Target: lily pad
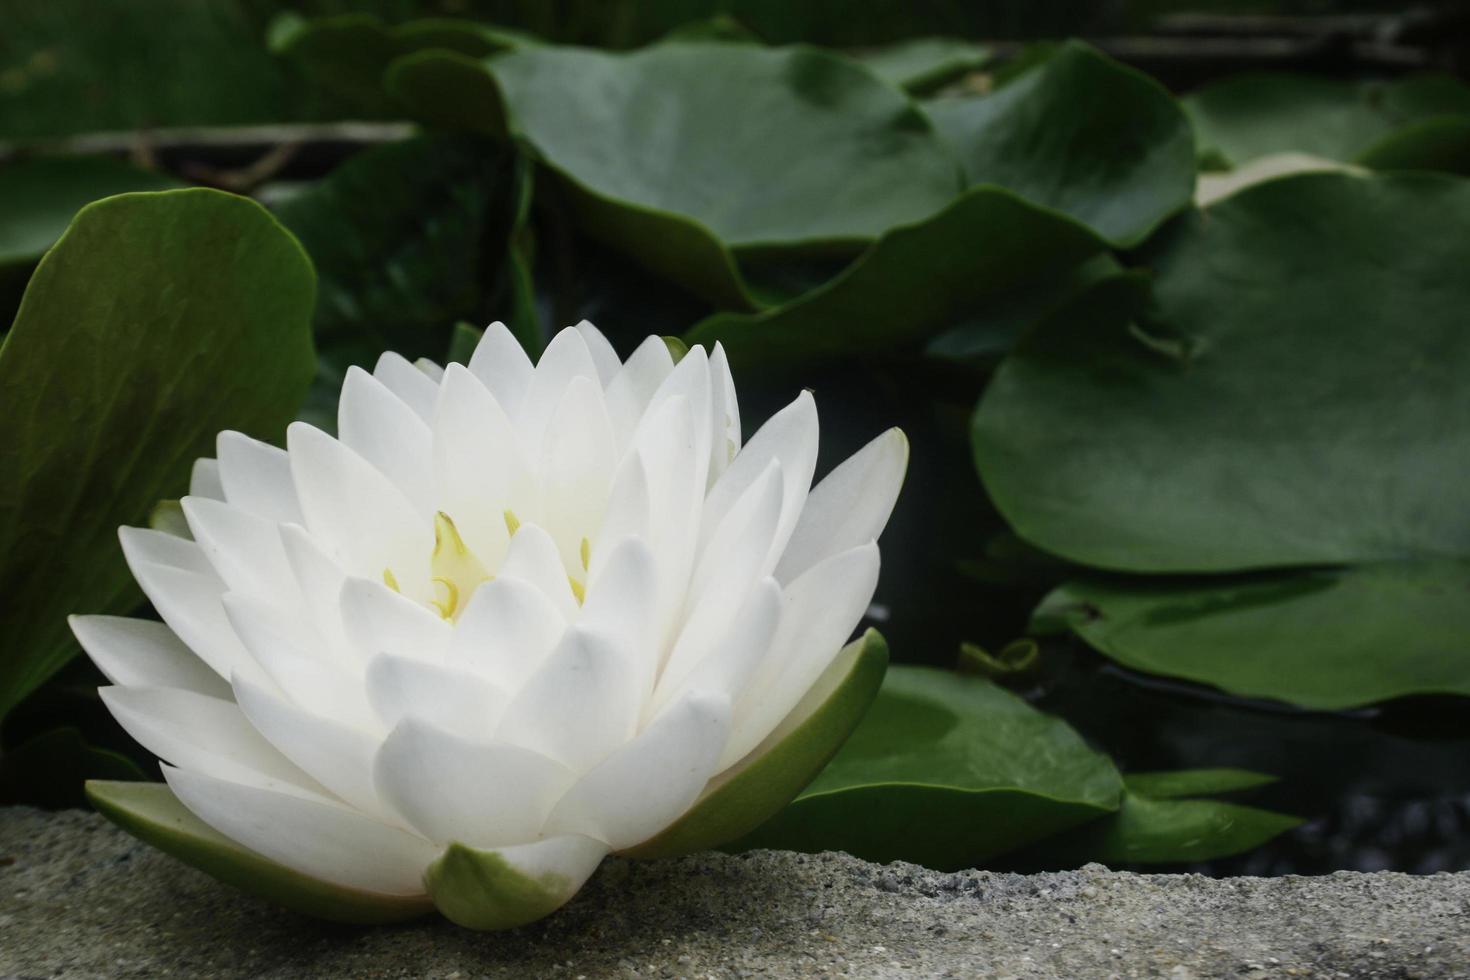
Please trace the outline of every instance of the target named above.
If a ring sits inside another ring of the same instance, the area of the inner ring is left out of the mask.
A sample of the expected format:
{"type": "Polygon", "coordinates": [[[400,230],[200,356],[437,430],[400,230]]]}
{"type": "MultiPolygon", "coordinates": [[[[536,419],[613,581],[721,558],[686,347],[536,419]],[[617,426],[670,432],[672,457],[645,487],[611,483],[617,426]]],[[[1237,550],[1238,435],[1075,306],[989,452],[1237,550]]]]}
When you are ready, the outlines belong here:
{"type": "Polygon", "coordinates": [[[1268,154],[1294,152],[1351,162],[1368,148],[1409,123],[1437,116],[1470,116],[1470,87],[1446,75],[1427,75],[1392,81],[1347,81],[1295,74],[1262,72],[1243,75],[1216,83],[1184,97],[1181,102],[1196,130],[1201,150],[1234,166],[1268,154]]]}
{"type": "Polygon", "coordinates": [[[1084,227],[997,187],[973,188],[931,219],[890,232],[833,280],[781,306],[757,314],[717,313],[697,323],[685,336],[690,343],[723,343],[734,365],[790,363],[834,356],[851,356],[892,350],[921,342],[987,300],[1065,275],[1081,260],[1102,251],[1105,245],[1084,227]]]}
{"type": "Polygon", "coordinates": [[[405,921],[425,915],[434,908],[427,896],[394,896],[346,888],[310,878],[247,849],[218,833],[187,810],[164,783],[92,781],[86,784],[88,798],[99,812],[134,836],[231,886],[303,914],[349,924],[373,924],[405,921]]]}
{"type": "Polygon", "coordinates": [[[1313,570],[1210,581],[1162,582],[1078,581],[1054,591],[1037,611],[1037,617],[1059,617],[1092,646],[1123,665],[1150,673],[1200,682],[1240,695],[1275,699],[1314,709],[1341,709],[1407,695],[1442,693],[1470,695],[1470,561],[1384,563],[1332,570],[1313,570]]]}
{"type": "Polygon", "coordinates": [[[1172,227],[1141,256],[1153,270],[1152,307],[1145,273],[1107,279],[1028,333],[999,368],[972,421],[975,462],[993,501],[1018,534],[1043,550],[1094,567],[1139,572],[1210,572],[1470,555],[1465,488],[1470,479],[1470,333],[1463,328],[1470,288],[1470,183],[1437,175],[1354,176],[1312,173],[1255,185],[1172,227]]]}
{"type": "Polygon", "coordinates": [[[644,858],[674,856],[722,846],[750,832],[783,809],[829,763],[867,711],[879,689],[888,663],[888,648],[881,635],[871,629],[845,649],[776,731],[751,753],[752,760],[719,779],[681,819],[654,838],[623,853],[644,858]]]}
{"type": "Polygon", "coordinates": [[[880,48],[858,51],[853,56],[872,70],[885,81],[916,95],[928,93],[961,76],[985,67],[994,59],[993,49],[960,38],[946,37],[920,37],[880,48]]]}
{"type": "Polygon", "coordinates": [[[924,117],[906,98],[848,59],[805,47],[770,49],[752,44],[668,43],[621,55],[574,48],[519,49],[479,62],[480,85],[470,80],[473,69],[463,57],[425,53],[396,61],[389,71],[389,86],[430,121],[466,123],[491,134],[502,126],[497,101],[503,104],[513,134],[526,141],[567,184],[586,230],[720,306],[752,310],[758,305],[738,273],[733,254],[782,250],[854,251],[891,228],[918,220],[944,207],[961,189],[959,167],[924,117]],[[447,111],[440,104],[451,89],[472,105],[447,111]]]}
{"type": "Polygon", "coordinates": [[[970,183],[1003,185],[1034,202],[1062,212],[1091,227],[1116,246],[1131,246],[1143,240],[1165,219],[1188,206],[1194,186],[1195,154],[1190,125],[1175,100],[1153,79],[1116,62],[1086,44],[1070,41],[990,94],[968,98],[938,99],[925,107],[940,133],[956,148],[970,183]]]}
{"type": "Polygon", "coordinates": [[[80,208],[106,196],[135,191],[162,190],[183,185],[175,178],[107,157],[43,157],[0,166],[0,212],[5,218],[0,224],[0,317],[14,312],[27,278],[44,252],[57,240],[80,208]]]}
{"type": "Polygon", "coordinates": [[[1300,818],[1240,804],[1208,799],[1154,799],[1128,792],[1118,813],[1046,842],[1037,849],[1047,867],[1074,867],[1091,861],[1109,865],[1179,863],[1210,860],[1246,852],[1303,823],[1300,818]]]}
{"type": "Polygon", "coordinates": [[[805,851],[842,850],[871,861],[905,860],[940,869],[964,868],[1117,810],[1124,785],[1108,758],[1091,749],[1067,723],[1044,714],[986,679],[922,667],[894,666],[868,714],[824,772],[784,812],[733,846],[737,849],[764,847],[805,851]]]}
{"type": "Polygon", "coordinates": [[[444,50],[479,58],[524,42],[529,38],[473,21],[448,18],[421,19],[390,26],[373,14],[354,13],[311,19],[289,11],[276,16],[268,28],[270,50],[300,65],[310,77],[342,99],[344,106],[372,115],[402,114],[402,108],[383,87],[385,70],[394,59],[422,50],[444,50]]]}
{"type": "Polygon", "coordinates": [[[0,717],[78,651],[64,621],[70,611],[124,612],[140,598],[116,542],[116,526],[143,522],[158,499],[179,495],[195,458],[212,454],[216,432],[231,427],[264,439],[279,436],[300,403],[314,368],[309,322],[315,291],[311,265],[295,240],[259,204],[209,189],[119,195],[85,207],[36,269],[0,355],[0,624],[6,647],[0,661],[0,717]]]}
{"type": "Polygon", "coordinates": [[[1170,771],[1129,773],[1124,775],[1125,786],[1130,793],[1156,800],[1218,795],[1261,787],[1276,781],[1277,777],[1267,774],[1232,768],[1216,768],[1170,771]]]}

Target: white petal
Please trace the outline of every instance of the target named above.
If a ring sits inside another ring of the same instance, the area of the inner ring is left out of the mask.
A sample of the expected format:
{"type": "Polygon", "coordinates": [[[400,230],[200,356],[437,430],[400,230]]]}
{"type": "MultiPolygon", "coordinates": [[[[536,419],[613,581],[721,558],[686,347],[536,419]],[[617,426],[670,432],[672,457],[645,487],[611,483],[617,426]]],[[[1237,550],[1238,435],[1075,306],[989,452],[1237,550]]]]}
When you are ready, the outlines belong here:
{"type": "Polygon", "coordinates": [[[528,676],[542,664],[556,646],[566,628],[565,616],[540,589],[524,581],[503,573],[476,590],[454,628],[446,659],[447,665],[477,673],[507,691],[518,691],[528,676]]]}
{"type": "Polygon", "coordinates": [[[534,499],[530,476],[516,432],[501,405],[479,380],[461,365],[451,364],[447,370],[435,420],[433,440],[434,470],[438,480],[440,508],[452,518],[465,542],[487,568],[495,568],[503,558],[508,542],[505,511],[514,511],[523,520],[535,520],[537,515],[528,508],[534,499]]]}
{"type": "Polygon", "coordinates": [[[534,371],[531,362],[520,344],[503,323],[498,321],[487,327],[470,360],[468,369],[494,397],[507,413],[513,415],[518,412],[534,371]]]}
{"type": "Polygon", "coordinates": [[[304,523],[290,468],[290,460],[286,451],[233,431],[224,431],[217,437],[221,481],[227,501],[261,518],[279,523],[304,523]]]}
{"type": "Polygon", "coordinates": [[[748,753],[797,703],[845,645],[869,604],[880,572],[877,544],[871,542],[823,560],[785,588],[786,603],[771,649],[737,703],[730,742],[721,761],[721,769],[748,753]]]}
{"type": "Polygon", "coordinates": [[[814,473],[818,447],[818,421],[814,402],[809,392],[803,391],[793,402],[770,418],[744,447],[705,499],[700,548],[706,546],[725,515],[746,490],[761,474],[771,459],[781,461],[785,488],[781,525],[775,538],[777,554],[784,548],[801,513],[814,473]]]}
{"type": "Polygon", "coordinates": [[[380,582],[361,578],[349,578],[343,584],[340,599],[342,621],[350,642],[364,662],[381,652],[430,660],[441,658],[451,638],[452,628],[437,615],[422,605],[395,592],[380,582]]]}
{"type": "Polygon", "coordinates": [[[652,514],[647,469],[640,453],[634,452],[624,457],[612,482],[602,523],[591,539],[591,559],[588,571],[589,580],[599,574],[602,566],[620,542],[632,538],[651,539],[652,514]]]}
{"type": "Polygon", "coordinates": [[[547,822],[546,834],[577,833],[606,841],[615,850],[631,847],[657,834],[688,810],[712,775],[729,731],[730,701],[723,696],[692,692],[670,707],[657,721],[581,778],[556,805],[547,822]]]}
{"type": "Polygon", "coordinates": [[[902,431],[895,427],[880,435],[835,468],[811,490],[800,517],[777,567],[776,576],[781,582],[790,582],[822,559],[879,537],[890,516],[903,482],[909,458],[909,444],[902,431]]]}
{"type": "Polygon", "coordinates": [[[560,764],[533,751],[511,745],[474,742],[450,734],[410,717],[399,724],[383,743],[374,769],[379,793],[408,823],[431,839],[441,843],[456,841],[480,848],[535,841],[552,805],[573,782],[574,775],[560,764]]]}
{"type": "Polygon", "coordinates": [[[432,360],[424,357],[419,357],[413,362],[414,366],[437,384],[442,382],[444,375],[444,367],[432,360]]]}
{"type": "Polygon", "coordinates": [[[622,367],[622,363],[612,345],[594,325],[584,319],[574,326],[586,344],[597,370],[601,388],[607,386],[622,367]]]}
{"type": "Polygon", "coordinates": [[[576,772],[585,772],[634,734],[641,706],[638,672],[629,655],[610,639],[574,627],[568,630],[556,649],[513,698],[501,723],[497,738],[552,756],[576,772]]]}
{"type": "Polygon", "coordinates": [[[383,654],[369,662],[365,678],[367,697],[384,726],[391,729],[406,717],[429,721],[455,736],[478,741],[489,741],[509,698],[505,692],[478,674],[405,657],[383,654]]]}
{"type": "Polygon", "coordinates": [[[318,784],[289,761],[258,733],[233,701],[182,690],[158,687],[100,687],[100,696],[115,719],[144,748],[168,762],[189,770],[206,772],[234,781],[262,785],[272,779],[315,792],[323,792],[318,784]]]}
{"type": "Polygon", "coordinates": [[[520,579],[539,589],[561,613],[564,619],[569,620],[577,615],[578,608],[559,550],[550,535],[537,525],[522,523],[511,539],[506,557],[497,574],[520,579]]]}
{"type": "Polygon", "coordinates": [[[357,574],[377,577],[390,568],[403,589],[413,595],[428,592],[428,562],[434,545],[430,515],[418,513],[401,491],[376,469],[344,445],[309,425],[294,422],[287,433],[293,475],[308,528],[342,557],[357,574]]]}
{"type": "Polygon", "coordinates": [[[337,654],[339,662],[351,660],[355,651],[348,639],[339,607],[339,600],[346,576],[334,558],[327,554],[302,526],[286,523],[277,530],[294,578],[302,612],[309,618],[328,647],[337,654]]]}
{"type": "Polygon", "coordinates": [[[668,703],[692,688],[727,695],[733,700],[743,692],[759,666],[768,655],[780,618],[784,600],[776,580],[768,578],[754,585],[730,619],[711,615],[695,615],[680,635],[654,696],[644,713],[645,720],[655,715],[668,703]]]}
{"type": "MultiPolygon", "coordinates": [[[[713,641],[731,630],[740,605],[758,580],[765,578],[774,562],[771,556],[773,538],[779,525],[783,498],[783,487],[780,463],[772,460],[765,473],[731,509],[696,570],[688,594],[683,624],[662,672],[668,684],[679,684],[708,652],[713,641]]],[[[665,684],[665,697],[671,691],[665,684]]]]}
{"type": "Polygon", "coordinates": [[[227,617],[246,649],[284,695],[303,709],[345,725],[369,728],[375,727],[376,720],[367,704],[361,685],[360,670],[339,661],[335,653],[322,643],[311,623],[298,615],[238,593],[226,593],[222,598],[227,617]]]}
{"type": "Polygon", "coordinates": [[[637,665],[642,699],[651,695],[660,653],[656,641],[656,626],[658,571],[653,554],[645,542],[638,539],[627,539],[616,546],[614,552],[587,586],[586,595],[577,624],[579,628],[609,639],[637,665]]]}
{"type": "Polygon", "coordinates": [[[118,530],[119,538],[126,560],[131,568],[135,564],[144,562],[197,573],[218,581],[218,577],[208,559],[197,542],[157,530],[122,526],[118,530]]]}
{"type": "Polygon", "coordinates": [[[190,495],[182,499],[181,504],[193,538],[225,584],[232,590],[284,600],[293,595],[294,577],[281,544],[276,524],[222,501],[190,495]]]}
{"type": "Polygon", "coordinates": [[[666,400],[641,426],[632,450],[642,462],[647,477],[650,523],[647,535],[659,568],[658,626],[660,647],[671,637],[682,610],[695,555],[707,457],[699,456],[695,419],[689,410],[687,397],[677,396],[666,400]]]}
{"type": "Polygon", "coordinates": [[[416,835],[382,823],[340,805],[294,793],[237,784],[197,773],[165,767],[164,776],[178,799],[205,823],[251,850],[309,876],[341,886],[392,895],[423,894],[422,876],[428,865],[437,857],[439,849],[416,835]]]}
{"type": "Polygon", "coordinates": [[[548,345],[538,362],[519,409],[513,416],[523,447],[531,459],[539,455],[543,434],[572,380],[577,377],[584,377],[600,386],[597,370],[582,335],[573,327],[559,332],[548,345]]]}
{"type": "Polygon", "coordinates": [[[737,395],[724,348],[718,341],[710,355],[710,369],[712,397],[711,420],[712,424],[711,461],[708,482],[711,487],[741,449],[741,425],[737,395]]]}
{"type": "Polygon", "coordinates": [[[618,437],[620,448],[627,445],[654,395],[675,367],[664,339],[651,335],[642,342],[607,385],[605,396],[608,411],[618,437]]]}
{"type": "Polygon", "coordinates": [[[216,459],[200,458],[192,466],[189,495],[209,498],[222,501],[225,497],[221,481],[219,464],[216,459]]]}
{"type": "Polygon", "coordinates": [[[381,383],[359,367],[350,367],[341,391],[338,413],[338,432],[340,441],[381,472],[424,514],[432,514],[436,510],[433,473],[432,432],[427,422],[381,383]]]}
{"type": "Polygon", "coordinates": [[[346,803],[366,813],[382,815],[385,811],[372,782],[372,760],[378,746],[378,740],[362,732],[297,707],[237,677],[233,685],[238,704],[255,729],[285,757],[346,803]]]}
{"type": "Polygon", "coordinates": [[[389,351],[380,356],[372,375],[427,423],[432,420],[437,398],[437,385],[433,379],[398,354],[389,351]]]}
{"type": "Polygon", "coordinates": [[[165,624],[141,619],[99,615],[69,616],[68,622],[78,641],[94,663],[112,683],[123,686],[147,686],[177,688],[215,697],[232,698],[228,684],[185,645],[165,624]]]}
{"type": "Polygon", "coordinates": [[[595,534],[603,516],[617,459],[614,433],[604,406],[601,389],[594,380],[576,376],[568,385],[545,430],[538,462],[542,526],[553,534],[565,566],[576,570],[581,563],[582,542],[595,534]]]}
{"type": "Polygon", "coordinates": [[[207,575],[168,566],[130,559],[130,567],[139,584],[165,623],[205,663],[223,678],[230,678],[237,670],[256,680],[264,679],[264,674],[242,644],[226,617],[221,599],[225,588],[211,572],[207,575]]]}

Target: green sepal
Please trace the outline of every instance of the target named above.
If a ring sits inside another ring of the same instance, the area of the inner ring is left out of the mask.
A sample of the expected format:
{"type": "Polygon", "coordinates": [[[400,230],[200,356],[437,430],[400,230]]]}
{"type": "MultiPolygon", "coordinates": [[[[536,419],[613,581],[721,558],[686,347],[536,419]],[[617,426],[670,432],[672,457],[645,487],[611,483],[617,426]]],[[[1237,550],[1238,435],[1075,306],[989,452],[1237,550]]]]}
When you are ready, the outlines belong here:
{"type": "Polygon", "coordinates": [[[540,919],[557,910],[574,895],[582,883],[553,872],[534,877],[517,868],[500,851],[477,849],[454,841],[429,867],[425,875],[426,885],[435,905],[445,917],[463,927],[485,931],[511,929],[540,919]]]}
{"type": "Polygon", "coordinates": [[[427,896],[395,896],[352,889],[315,879],[260,856],[218,833],[183,806],[165,784],[90,780],[84,785],[89,802],[105,817],[139,839],[229,885],[302,914],[347,924],[375,924],[399,922],[423,916],[434,908],[427,896]]]}
{"type": "Polygon", "coordinates": [[[885,639],[871,628],[862,637],[848,645],[782,724],[752,754],[752,761],[726,776],[679,820],[654,838],[619,853],[638,858],[670,857],[711,849],[743,837],[786,807],[827,765],[861,720],[880,689],[890,657],[885,639]]]}

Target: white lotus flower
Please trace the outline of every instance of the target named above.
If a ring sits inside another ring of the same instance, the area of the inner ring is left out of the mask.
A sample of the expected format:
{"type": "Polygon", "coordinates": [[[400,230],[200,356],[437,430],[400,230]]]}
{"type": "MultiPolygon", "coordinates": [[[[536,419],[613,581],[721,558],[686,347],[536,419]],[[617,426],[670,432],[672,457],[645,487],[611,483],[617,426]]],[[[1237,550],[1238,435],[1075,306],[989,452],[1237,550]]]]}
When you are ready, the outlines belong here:
{"type": "Polygon", "coordinates": [[[228,880],[306,910],[357,921],[414,914],[435,903],[454,920],[478,927],[511,926],[549,912],[572,895],[608,852],[667,853],[736,837],[782,805],[818,771],[861,714],[876,680],[850,705],[834,695],[853,675],[860,642],[838,658],[870,600],[879,574],[877,544],[907,467],[907,442],[897,429],[880,436],[811,489],[818,444],[817,408],[806,392],[768,421],[743,448],[735,391],[722,349],[693,348],[676,364],[662,338],[648,338],[626,362],[586,323],[558,333],[534,368],[505,327],[492,325],[468,366],[439,367],[385,354],[372,374],[353,368],[340,394],[339,439],[297,422],[283,451],[230,431],[218,437],[218,460],[200,460],[182,507],[192,539],[157,530],[121,528],[127,562],[164,623],[104,616],[73,617],[75,635],[112,683],[101,695],[123,728],[164,761],[166,785],[105,784],[90,787],[99,807],[132,831],[228,880]]]}

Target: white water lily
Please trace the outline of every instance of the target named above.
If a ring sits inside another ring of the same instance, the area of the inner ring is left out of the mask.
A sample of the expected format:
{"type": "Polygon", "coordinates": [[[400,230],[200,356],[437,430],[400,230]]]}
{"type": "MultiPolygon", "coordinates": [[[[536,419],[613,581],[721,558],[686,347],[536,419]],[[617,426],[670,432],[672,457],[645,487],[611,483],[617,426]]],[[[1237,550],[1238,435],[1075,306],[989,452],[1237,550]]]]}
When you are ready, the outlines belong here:
{"type": "Polygon", "coordinates": [[[120,532],[129,567],[164,622],[103,616],[73,617],[78,640],[112,682],[101,695],[123,728],[163,761],[167,786],[145,800],[134,783],[92,786],[98,806],[133,832],[230,881],[308,911],[355,920],[401,917],[436,905],[453,919],[477,927],[512,926],[547,913],[572,896],[608,852],[663,853],[724,842],[768,816],[818,771],[860,715],[877,681],[842,712],[833,708],[862,643],[838,658],[872,597],[880,568],[876,540],[892,509],[907,465],[907,442],[897,429],[881,435],[812,488],[819,434],[815,401],[804,392],[742,445],[737,397],[723,351],[692,348],[676,363],[665,340],[651,336],[623,363],[603,336],[586,323],[558,333],[534,367],[505,327],[492,325],[468,365],[437,366],[385,354],[372,374],[353,368],[342,387],[338,439],[301,422],[288,430],[285,451],[229,431],[219,435],[217,460],[200,460],[183,507],[189,536],[129,527],[120,532]],[[788,753],[782,764],[759,766],[773,752],[788,753]]]}

